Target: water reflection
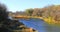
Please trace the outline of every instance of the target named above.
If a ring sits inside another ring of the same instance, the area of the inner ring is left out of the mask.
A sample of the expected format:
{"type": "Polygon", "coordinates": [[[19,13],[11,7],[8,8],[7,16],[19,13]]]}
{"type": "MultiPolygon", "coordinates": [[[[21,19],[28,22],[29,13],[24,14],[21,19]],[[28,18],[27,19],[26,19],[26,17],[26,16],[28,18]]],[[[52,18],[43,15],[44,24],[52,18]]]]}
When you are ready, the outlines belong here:
{"type": "Polygon", "coordinates": [[[28,20],[22,19],[18,20],[23,23],[28,27],[30,27],[39,31],[40,32],[60,32],[60,27],[54,25],[50,25],[44,22],[43,20],[39,19],[32,19],[32,18],[28,20]]]}

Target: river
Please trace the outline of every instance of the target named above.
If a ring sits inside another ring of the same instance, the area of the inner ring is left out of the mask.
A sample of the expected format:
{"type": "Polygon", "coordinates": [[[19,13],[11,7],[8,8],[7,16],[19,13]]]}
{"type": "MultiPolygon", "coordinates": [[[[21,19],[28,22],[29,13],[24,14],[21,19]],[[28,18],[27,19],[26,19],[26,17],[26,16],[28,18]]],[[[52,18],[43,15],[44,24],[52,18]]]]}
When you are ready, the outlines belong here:
{"type": "Polygon", "coordinates": [[[60,27],[55,25],[51,25],[45,22],[41,19],[35,18],[31,18],[28,20],[24,19],[20,19],[19,21],[26,25],[28,27],[30,27],[36,30],[38,30],[38,32],[60,32],[60,27]]]}

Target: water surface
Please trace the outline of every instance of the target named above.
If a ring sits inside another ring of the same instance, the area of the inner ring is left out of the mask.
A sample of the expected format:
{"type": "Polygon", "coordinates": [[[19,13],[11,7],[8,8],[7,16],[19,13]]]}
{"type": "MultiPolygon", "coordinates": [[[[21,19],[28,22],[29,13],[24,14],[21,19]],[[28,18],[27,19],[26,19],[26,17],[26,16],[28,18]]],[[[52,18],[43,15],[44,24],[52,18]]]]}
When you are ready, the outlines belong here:
{"type": "Polygon", "coordinates": [[[31,18],[28,20],[24,19],[20,19],[19,21],[26,25],[28,27],[30,27],[36,30],[38,30],[38,32],[60,32],[60,27],[59,26],[51,25],[50,25],[42,20],[43,19],[31,18]]]}

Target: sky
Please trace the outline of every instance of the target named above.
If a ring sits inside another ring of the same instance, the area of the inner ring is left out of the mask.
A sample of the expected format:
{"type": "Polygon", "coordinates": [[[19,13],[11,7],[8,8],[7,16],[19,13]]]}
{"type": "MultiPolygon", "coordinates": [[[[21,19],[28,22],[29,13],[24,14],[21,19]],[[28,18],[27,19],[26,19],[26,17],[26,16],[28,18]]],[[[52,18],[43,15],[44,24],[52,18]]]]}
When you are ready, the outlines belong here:
{"type": "Polygon", "coordinates": [[[5,4],[8,8],[8,10],[13,12],[18,11],[24,11],[25,9],[34,8],[42,8],[46,6],[53,5],[60,5],[60,0],[0,0],[0,2],[5,4]]]}

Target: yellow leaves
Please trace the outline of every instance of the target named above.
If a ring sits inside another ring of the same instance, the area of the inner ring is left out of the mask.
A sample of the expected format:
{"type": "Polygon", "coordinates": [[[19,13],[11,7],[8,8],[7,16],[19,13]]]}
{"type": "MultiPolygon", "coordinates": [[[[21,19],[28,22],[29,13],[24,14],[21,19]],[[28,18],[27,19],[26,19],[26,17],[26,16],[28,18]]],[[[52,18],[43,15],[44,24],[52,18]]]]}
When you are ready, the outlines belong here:
{"type": "Polygon", "coordinates": [[[42,19],[49,24],[60,24],[60,22],[56,21],[51,17],[46,18],[42,19]]]}

